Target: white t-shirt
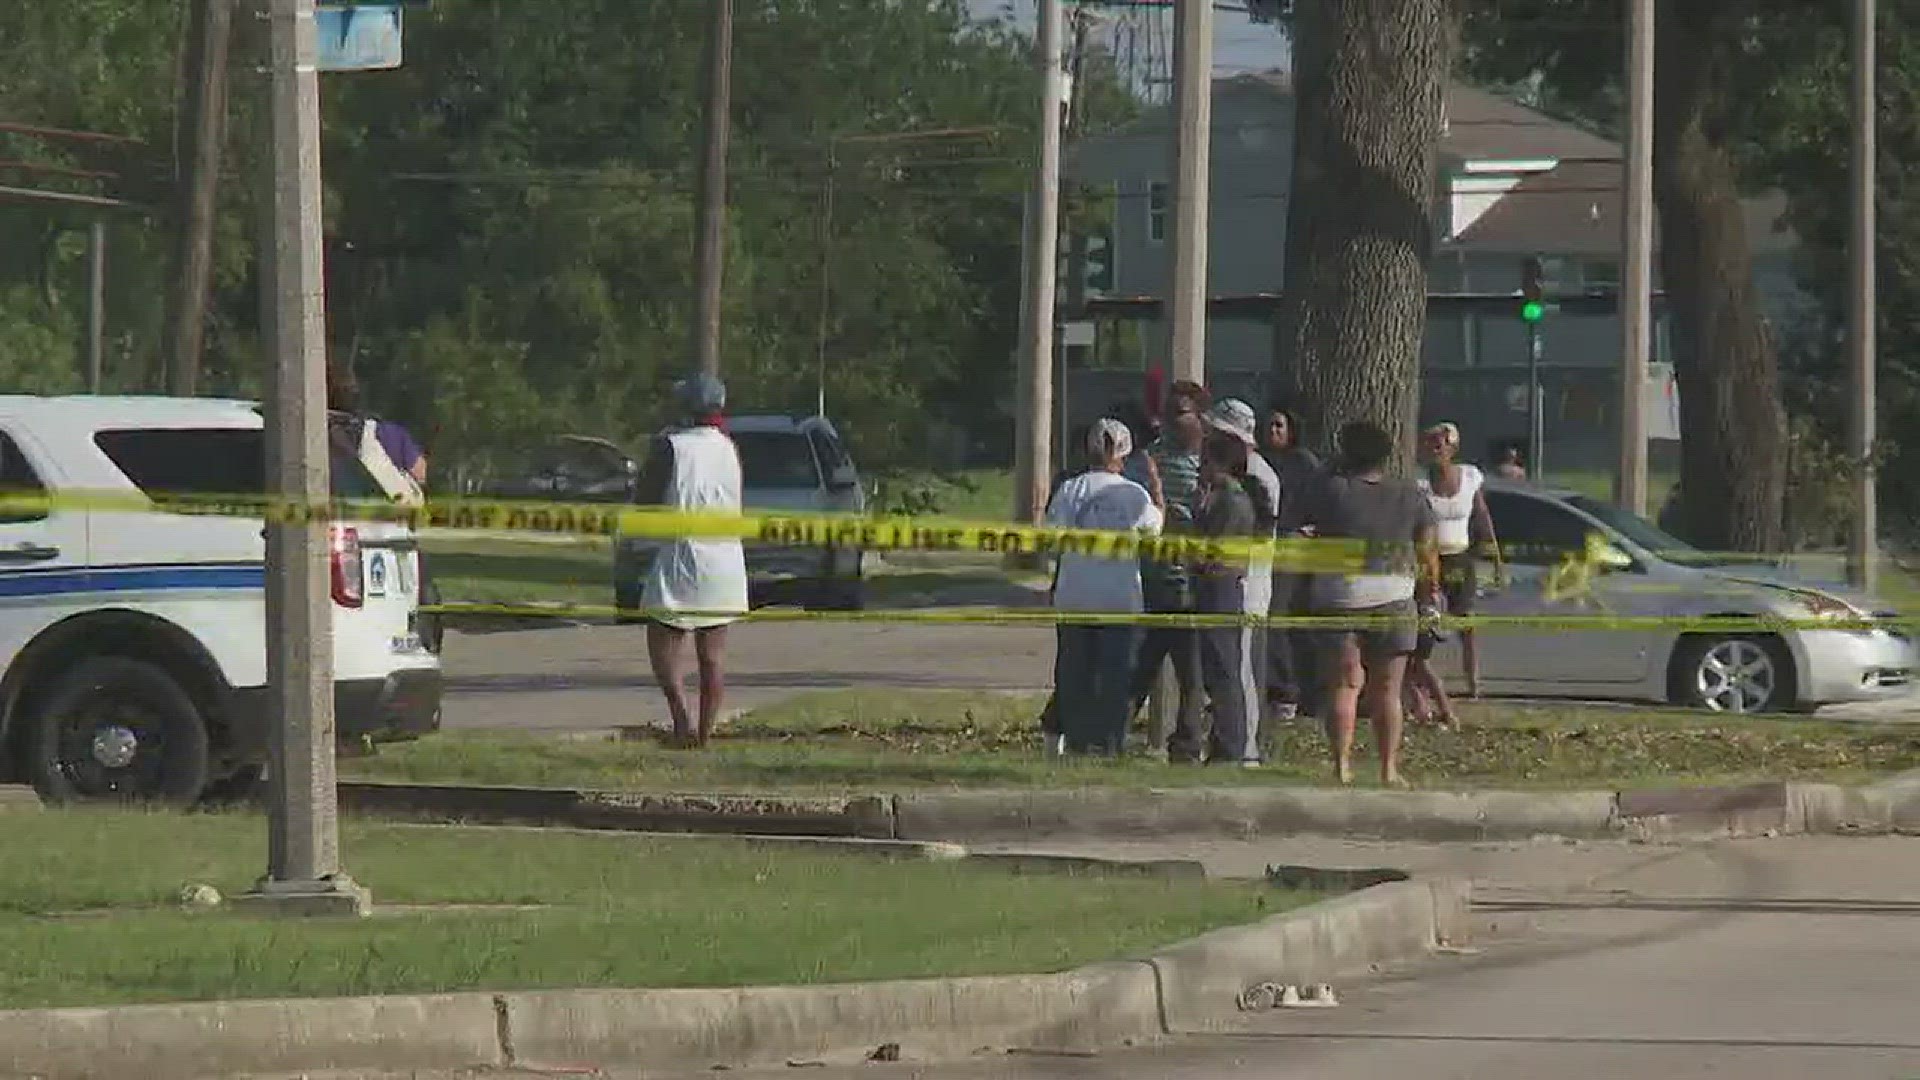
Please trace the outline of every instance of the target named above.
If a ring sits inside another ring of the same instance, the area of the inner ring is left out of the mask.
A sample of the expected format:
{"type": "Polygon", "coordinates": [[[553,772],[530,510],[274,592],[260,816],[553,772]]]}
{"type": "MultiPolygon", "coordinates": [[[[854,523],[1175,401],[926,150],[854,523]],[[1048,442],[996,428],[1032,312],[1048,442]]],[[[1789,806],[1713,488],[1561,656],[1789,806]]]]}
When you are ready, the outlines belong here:
{"type": "Polygon", "coordinates": [[[1442,496],[1435,493],[1428,477],[1419,478],[1418,485],[1427,498],[1435,516],[1437,545],[1441,554],[1456,554],[1466,552],[1471,546],[1471,522],[1476,499],[1484,484],[1484,475],[1475,465],[1463,464],[1459,466],[1460,472],[1458,490],[1451,496],[1442,496]]]}
{"type": "MultiPolygon", "coordinates": [[[[1048,507],[1047,522],[1052,527],[1138,532],[1157,535],[1163,525],[1163,514],[1142,486],[1120,475],[1096,469],[1064,481],[1054,495],[1048,507]]],[[[1054,593],[1054,608],[1063,611],[1136,613],[1144,609],[1138,560],[1069,554],[1060,558],[1054,593]]]]}

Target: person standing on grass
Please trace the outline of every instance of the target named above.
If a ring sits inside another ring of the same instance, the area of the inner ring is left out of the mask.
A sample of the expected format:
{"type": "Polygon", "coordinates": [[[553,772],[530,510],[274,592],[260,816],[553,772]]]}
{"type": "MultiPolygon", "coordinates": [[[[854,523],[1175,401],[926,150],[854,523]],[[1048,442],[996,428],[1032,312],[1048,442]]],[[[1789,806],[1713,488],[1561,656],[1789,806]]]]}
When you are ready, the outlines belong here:
{"type": "MultiPolygon", "coordinates": [[[[1056,692],[1057,718],[1065,752],[1117,755],[1124,749],[1128,717],[1128,693],[1137,629],[1128,619],[1141,613],[1143,602],[1139,565],[1135,560],[1069,552],[1059,558],[1052,601],[1060,616],[1056,692]],[[1102,618],[1073,621],[1091,614],[1102,618]]],[[[1133,447],[1126,425],[1111,418],[1098,420],[1087,435],[1087,448],[1094,467],[1064,482],[1051,500],[1046,521],[1050,527],[1158,534],[1164,515],[1144,487],[1120,474],[1133,447]]]]}
{"type": "MultiPolygon", "coordinates": [[[[1050,694],[1039,717],[1044,747],[1048,756],[1058,756],[1063,748],[1058,710],[1058,692],[1050,694]]],[[[1053,478],[1046,514],[1051,515],[1054,499],[1067,481],[1088,471],[1091,465],[1085,460],[1062,468],[1053,478]]],[[[1086,445],[1091,426],[1082,424],[1073,431],[1066,445],[1070,447],[1086,445]]],[[[1054,680],[1058,684],[1061,662],[1061,642],[1060,627],[1056,624],[1056,646],[1054,666],[1054,680]]],[[[1048,595],[1050,603],[1058,583],[1058,564],[1056,560],[1054,576],[1049,586],[1048,595]]]]}
{"type": "MultiPolygon", "coordinates": [[[[1252,575],[1247,565],[1236,558],[1195,565],[1196,610],[1199,615],[1232,619],[1231,623],[1207,622],[1197,631],[1203,680],[1212,705],[1211,763],[1260,766],[1257,717],[1261,690],[1254,676],[1255,638],[1248,619],[1247,584],[1252,575]]],[[[1194,532],[1207,539],[1248,541],[1271,536],[1273,517],[1259,505],[1267,497],[1260,484],[1249,476],[1250,445],[1233,431],[1218,430],[1207,436],[1204,446],[1194,532]]]]}
{"type": "MultiPolygon", "coordinates": [[[[1474,541],[1478,539],[1492,556],[1497,581],[1505,579],[1505,570],[1484,492],[1485,477],[1476,466],[1457,462],[1461,439],[1458,427],[1445,421],[1425,430],[1421,446],[1428,465],[1418,483],[1434,514],[1441,575],[1440,584],[1449,614],[1460,616],[1471,615],[1478,592],[1478,559],[1474,541]]],[[[1468,699],[1480,698],[1480,672],[1476,633],[1468,626],[1459,630],[1468,699]]],[[[1450,727],[1456,720],[1442,690],[1436,703],[1442,710],[1439,720],[1450,727]]],[[[1430,671],[1416,671],[1417,682],[1438,684],[1438,678],[1430,671]]],[[[1426,660],[1415,660],[1416,668],[1426,668],[1426,660]]]]}
{"type": "MultiPolygon", "coordinates": [[[[1192,628],[1160,622],[1149,625],[1142,636],[1131,687],[1132,714],[1138,713],[1157,683],[1162,666],[1171,661],[1178,690],[1177,717],[1172,732],[1150,731],[1151,750],[1195,761],[1204,754],[1204,720],[1197,637],[1192,628]]],[[[1203,418],[1211,399],[1204,387],[1190,381],[1177,381],[1168,389],[1166,414],[1160,437],[1148,453],[1158,481],[1167,532],[1190,532],[1193,521],[1193,500],[1198,487],[1201,446],[1207,430],[1203,418]]],[[[1194,609],[1189,569],[1176,562],[1144,558],[1140,566],[1147,613],[1164,616],[1186,614],[1194,609]]]]}
{"type": "MultiPolygon", "coordinates": [[[[728,627],[748,611],[748,585],[741,539],[684,537],[663,547],[655,558],[644,586],[643,604],[648,620],[647,644],[652,671],[666,699],[672,720],[674,743],[684,747],[703,747],[710,738],[724,699],[723,663],[728,627]],[[684,684],[687,637],[692,636],[699,677],[698,727],[691,718],[684,684]]],[[[675,385],[674,396],[682,423],[655,440],[639,488],[641,503],[689,513],[741,513],[743,478],[737,448],[723,429],[725,388],[718,379],[699,373],[675,385]]]]}
{"type": "Polygon", "coordinates": [[[1304,527],[1320,538],[1365,542],[1365,566],[1356,574],[1316,575],[1315,610],[1351,621],[1349,625],[1325,633],[1321,660],[1328,736],[1339,783],[1353,781],[1351,758],[1358,710],[1363,702],[1372,724],[1383,784],[1405,786],[1399,763],[1403,717],[1402,684],[1409,655],[1416,650],[1419,624],[1415,595],[1429,602],[1437,591],[1438,569],[1433,511],[1416,484],[1385,474],[1394,454],[1394,441],[1382,428],[1366,422],[1348,423],[1338,437],[1339,459],[1334,473],[1318,486],[1304,513],[1304,527]]]}
{"type": "MultiPolygon", "coordinates": [[[[1297,414],[1281,403],[1269,404],[1263,438],[1262,456],[1278,477],[1280,496],[1275,532],[1279,538],[1298,537],[1302,511],[1325,470],[1319,457],[1302,443],[1302,430],[1297,414]]],[[[1285,626],[1267,629],[1266,668],[1267,715],[1285,723],[1303,711],[1311,711],[1311,692],[1315,684],[1311,664],[1313,653],[1311,636],[1285,626]]],[[[1295,571],[1275,570],[1269,614],[1278,619],[1305,616],[1311,611],[1311,575],[1295,571]]]]}
{"type": "MultiPolygon", "coordinates": [[[[1223,434],[1239,441],[1245,451],[1237,472],[1231,474],[1253,504],[1257,527],[1251,539],[1273,541],[1281,496],[1281,479],[1268,462],[1257,453],[1257,417],[1252,407],[1239,399],[1223,398],[1208,411],[1205,419],[1214,434],[1223,434]]],[[[1243,666],[1236,671],[1244,686],[1248,745],[1257,745],[1265,695],[1267,656],[1267,620],[1272,602],[1273,568],[1271,556],[1259,556],[1245,564],[1241,592],[1247,622],[1241,629],[1244,637],[1243,666]]],[[[1247,759],[1247,750],[1230,744],[1212,748],[1210,755],[1222,754],[1236,760],[1247,759]]]]}

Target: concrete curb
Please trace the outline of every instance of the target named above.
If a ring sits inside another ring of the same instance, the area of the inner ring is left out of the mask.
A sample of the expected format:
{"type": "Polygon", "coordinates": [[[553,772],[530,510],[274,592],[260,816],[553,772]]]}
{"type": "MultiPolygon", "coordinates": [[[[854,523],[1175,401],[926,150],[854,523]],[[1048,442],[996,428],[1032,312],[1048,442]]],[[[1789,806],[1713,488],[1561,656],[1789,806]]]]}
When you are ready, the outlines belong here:
{"type": "Polygon", "coordinates": [[[61,1080],[139,1076],[155,1080],[202,1080],[209,1077],[298,1072],[321,1067],[354,1071],[402,1070],[504,1065],[494,996],[485,994],[299,1000],[263,1000],[0,1012],[0,1076],[61,1080]]]}
{"type": "Polygon", "coordinates": [[[138,1075],[147,1080],[203,1080],[207,1077],[311,1072],[605,1067],[702,1068],[861,1058],[891,1042],[909,1059],[943,1058],[1005,1048],[1081,1052],[1219,1025],[1238,1011],[1238,996],[1252,984],[1327,982],[1467,939],[1470,890],[1464,879],[1431,878],[1386,883],[1244,926],[1219,930],[1144,958],[1095,964],[1062,973],[792,987],[642,990],[594,990],[310,1000],[226,1002],[0,1013],[0,1075],[72,1080],[138,1075]]]}
{"type": "Polygon", "coordinates": [[[1434,841],[1525,839],[1545,835],[1585,838],[1661,839],[1678,837],[1877,833],[1920,830],[1920,771],[1861,787],[1795,782],[1623,791],[1519,792],[1398,791],[1271,787],[1217,788],[924,791],[856,796],[657,795],[579,790],[354,783],[341,785],[342,808],[451,822],[546,825],[635,831],[836,837],[958,843],[1007,843],[1069,838],[1134,839],[1193,837],[1244,839],[1263,836],[1317,835],[1434,841]]]}
{"type": "Polygon", "coordinates": [[[36,790],[30,785],[0,785],[0,813],[17,812],[40,812],[43,808],[43,804],[36,790]]]}
{"type": "Polygon", "coordinates": [[[767,796],[747,794],[659,794],[571,789],[341,782],[338,804],[347,811],[370,811],[458,823],[553,825],[631,831],[736,833],[894,839],[891,796],[767,796]]]}

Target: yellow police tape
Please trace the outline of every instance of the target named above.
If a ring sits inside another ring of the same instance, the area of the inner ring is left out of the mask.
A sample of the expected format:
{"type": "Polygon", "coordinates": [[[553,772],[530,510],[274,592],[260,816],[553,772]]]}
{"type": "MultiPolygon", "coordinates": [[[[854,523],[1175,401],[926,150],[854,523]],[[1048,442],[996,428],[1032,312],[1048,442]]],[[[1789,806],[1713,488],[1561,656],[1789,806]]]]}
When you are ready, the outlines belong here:
{"type": "Polygon", "coordinates": [[[688,538],[736,538],[753,543],[872,551],[965,552],[1036,556],[1073,554],[1104,558],[1223,564],[1271,561],[1277,569],[1296,572],[1352,573],[1366,566],[1367,544],[1347,540],[1210,538],[996,524],[924,517],[877,517],[840,513],[698,513],[637,506],[446,499],[413,509],[383,501],[343,500],[308,504],[262,496],[172,495],[153,498],[134,493],[64,491],[52,494],[0,495],[0,512],[16,516],[64,511],[233,517],[292,524],[325,521],[387,521],[422,529],[503,532],[666,541],[688,538]]]}

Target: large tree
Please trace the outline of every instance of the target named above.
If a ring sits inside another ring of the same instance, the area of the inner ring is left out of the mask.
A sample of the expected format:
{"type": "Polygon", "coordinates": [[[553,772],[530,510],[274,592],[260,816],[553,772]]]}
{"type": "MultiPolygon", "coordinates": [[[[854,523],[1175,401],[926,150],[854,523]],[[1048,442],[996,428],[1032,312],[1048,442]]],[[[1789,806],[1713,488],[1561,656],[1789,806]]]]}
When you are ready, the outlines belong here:
{"type": "Polygon", "coordinates": [[[1447,0],[1298,0],[1292,15],[1297,140],[1288,213],[1284,306],[1277,324],[1276,374],[1306,416],[1312,417],[1323,445],[1347,421],[1363,419],[1385,426],[1410,457],[1417,415],[1420,352],[1426,315],[1427,268],[1434,234],[1432,215],[1444,83],[1451,67],[1447,0]]]}
{"type": "MultiPolygon", "coordinates": [[[[1687,529],[1697,541],[1715,548],[1769,552],[1782,546],[1789,439],[1775,348],[1754,286],[1742,184],[1755,136],[1756,103],[1770,93],[1781,72],[1804,60],[1805,46],[1796,33],[1827,14],[1797,0],[1668,0],[1657,5],[1654,169],[1660,240],[1660,275],[1668,300],[1682,412],[1682,482],[1687,529]]],[[[1459,0],[1467,74],[1488,81],[1532,84],[1547,107],[1616,133],[1620,127],[1624,9],[1616,0],[1459,0]]]]}

